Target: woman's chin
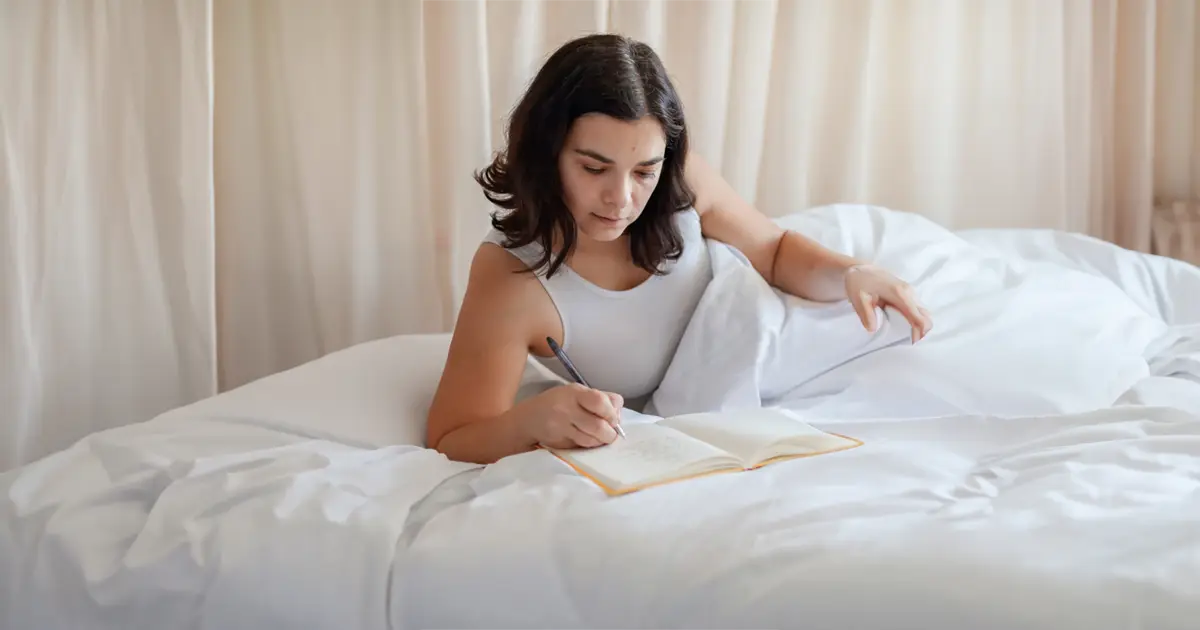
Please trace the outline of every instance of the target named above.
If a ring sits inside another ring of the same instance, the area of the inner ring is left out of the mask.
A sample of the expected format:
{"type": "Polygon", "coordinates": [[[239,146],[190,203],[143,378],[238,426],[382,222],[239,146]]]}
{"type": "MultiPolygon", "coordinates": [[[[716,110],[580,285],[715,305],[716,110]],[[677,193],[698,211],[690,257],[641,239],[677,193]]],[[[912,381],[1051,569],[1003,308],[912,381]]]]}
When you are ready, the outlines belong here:
{"type": "Polygon", "coordinates": [[[626,224],[623,222],[613,225],[606,225],[594,222],[589,225],[583,226],[580,231],[588,238],[595,241],[606,242],[617,240],[624,234],[626,224]]]}

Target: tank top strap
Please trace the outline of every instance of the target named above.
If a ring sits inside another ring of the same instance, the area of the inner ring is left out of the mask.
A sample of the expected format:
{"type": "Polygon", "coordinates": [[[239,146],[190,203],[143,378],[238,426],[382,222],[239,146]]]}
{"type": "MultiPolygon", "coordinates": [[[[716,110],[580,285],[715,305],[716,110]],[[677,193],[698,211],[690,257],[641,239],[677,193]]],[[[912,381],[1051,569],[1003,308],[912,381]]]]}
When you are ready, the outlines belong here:
{"type": "Polygon", "coordinates": [[[530,243],[524,246],[513,248],[509,248],[505,246],[506,238],[504,234],[493,226],[484,237],[483,242],[495,244],[508,252],[517,258],[527,266],[532,268],[541,256],[541,248],[536,242],[530,243]]]}

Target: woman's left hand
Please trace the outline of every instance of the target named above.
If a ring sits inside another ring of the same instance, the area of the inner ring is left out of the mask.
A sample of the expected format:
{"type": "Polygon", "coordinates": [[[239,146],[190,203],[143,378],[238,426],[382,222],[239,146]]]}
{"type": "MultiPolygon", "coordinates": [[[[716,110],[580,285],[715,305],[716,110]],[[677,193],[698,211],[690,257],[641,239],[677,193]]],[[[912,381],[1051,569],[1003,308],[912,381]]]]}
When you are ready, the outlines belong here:
{"type": "Polygon", "coordinates": [[[845,275],[845,284],[846,294],[867,330],[874,332],[877,328],[875,308],[890,306],[900,311],[912,326],[912,340],[914,344],[925,336],[932,327],[932,319],[929,311],[920,305],[911,286],[878,266],[866,264],[853,266],[845,275]]]}

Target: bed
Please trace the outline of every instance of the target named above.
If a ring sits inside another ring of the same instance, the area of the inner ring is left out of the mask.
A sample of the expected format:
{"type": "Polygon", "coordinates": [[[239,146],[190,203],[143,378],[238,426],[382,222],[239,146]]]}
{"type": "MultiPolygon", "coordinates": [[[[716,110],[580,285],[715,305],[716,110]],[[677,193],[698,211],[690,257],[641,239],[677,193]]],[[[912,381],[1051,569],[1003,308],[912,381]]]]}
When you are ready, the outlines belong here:
{"type": "MultiPolygon", "coordinates": [[[[764,285],[735,250],[710,242],[714,277],[646,414],[757,406],[787,407],[817,426],[863,439],[861,448],[611,497],[544,451],[515,456],[485,467],[453,462],[421,446],[422,419],[446,352],[447,335],[405,335],[363,344],[152,419],[99,433],[0,478],[0,626],[6,629],[270,628],[1020,628],[1024,629],[1195,628],[1200,612],[1200,269],[1177,261],[1127,251],[1094,239],[1055,231],[985,230],[951,232],[913,214],[871,206],[835,204],[778,219],[836,249],[876,260],[911,281],[936,318],[932,334],[914,347],[902,317],[882,311],[880,329],[868,334],[845,304],[821,305],[783,296],[764,285]]],[[[521,397],[556,383],[554,375],[529,362],[521,397]]]]}

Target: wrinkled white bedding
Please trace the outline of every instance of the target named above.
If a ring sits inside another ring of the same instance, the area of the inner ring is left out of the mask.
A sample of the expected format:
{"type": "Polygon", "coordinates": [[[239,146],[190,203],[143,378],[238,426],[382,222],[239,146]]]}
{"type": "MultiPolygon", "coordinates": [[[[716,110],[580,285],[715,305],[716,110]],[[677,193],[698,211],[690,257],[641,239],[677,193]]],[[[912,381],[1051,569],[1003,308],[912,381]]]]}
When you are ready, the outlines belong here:
{"type": "Polygon", "coordinates": [[[1122,250],[1096,240],[1070,235],[1051,244],[1044,241],[1053,233],[972,232],[978,244],[917,216],[861,206],[839,206],[788,217],[782,223],[817,238],[829,247],[875,261],[914,284],[921,299],[935,314],[934,332],[916,347],[909,346],[910,327],[898,313],[889,310],[879,332],[867,336],[849,304],[822,305],[780,296],[727,246],[710,243],[715,277],[693,319],[653,404],[664,415],[723,406],[778,404],[810,410],[815,416],[895,417],[982,413],[1005,415],[1067,413],[1110,406],[1138,382],[1200,355],[1200,270],[1184,264],[1122,250]]]}
{"type": "Polygon", "coordinates": [[[917,346],[908,345],[908,326],[893,312],[875,335],[865,333],[850,308],[784,299],[760,283],[729,248],[712,244],[715,276],[650,411],[666,415],[703,407],[773,404],[799,410],[815,424],[865,439],[860,449],[610,498],[543,452],[517,456],[483,469],[451,462],[419,447],[360,448],[239,418],[196,419],[175,415],[98,434],[42,461],[0,477],[0,628],[255,628],[617,627],[1005,628],[1193,628],[1200,607],[1200,277],[1197,268],[1054,232],[982,231],[952,234],[918,217],[864,206],[832,206],[781,220],[841,251],[875,259],[911,281],[935,316],[934,332],[917,346]]]}

